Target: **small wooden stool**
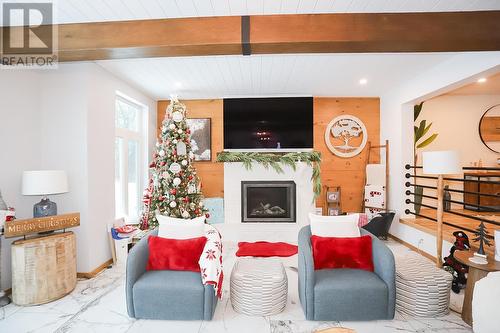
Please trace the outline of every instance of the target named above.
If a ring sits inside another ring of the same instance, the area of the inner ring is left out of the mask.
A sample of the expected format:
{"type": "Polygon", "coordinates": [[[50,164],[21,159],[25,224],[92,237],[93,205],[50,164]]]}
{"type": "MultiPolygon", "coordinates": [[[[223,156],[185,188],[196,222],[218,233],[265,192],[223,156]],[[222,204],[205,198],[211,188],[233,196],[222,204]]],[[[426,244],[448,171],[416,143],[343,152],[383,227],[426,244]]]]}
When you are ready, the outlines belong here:
{"type": "Polygon", "coordinates": [[[77,280],[76,267],[76,240],[73,232],[64,232],[41,237],[15,241],[12,245],[12,297],[15,304],[23,306],[44,304],[60,298],[68,294],[75,288],[77,280]]]}

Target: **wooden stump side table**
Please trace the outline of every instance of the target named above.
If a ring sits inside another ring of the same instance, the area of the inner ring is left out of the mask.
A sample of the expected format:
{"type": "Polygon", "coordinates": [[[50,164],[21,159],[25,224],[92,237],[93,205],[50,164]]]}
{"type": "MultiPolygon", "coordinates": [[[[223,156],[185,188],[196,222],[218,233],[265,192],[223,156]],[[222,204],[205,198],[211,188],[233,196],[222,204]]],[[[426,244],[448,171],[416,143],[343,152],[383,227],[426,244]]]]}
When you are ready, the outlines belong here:
{"type": "Polygon", "coordinates": [[[471,257],[473,257],[473,251],[455,251],[454,254],[455,259],[461,263],[468,266],[469,268],[465,293],[464,301],[462,311],[462,319],[468,324],[472,327],[472,301],[475,283],[486,276],[489,272],[500,271],[500,262],[495,261],[492,257],[488,257],[488,263],[483,265],[474,263],[468,260],[471,257]]]}
{"type": "Polygon", "coordinates": [[[77,280],[76,267],[76,240],[74,232],[63,232],[41,237],[15,241],[12,245],[12,297],[15,304],[23,306],[44,304],[60,298],[68,294],[75,288],[77,280]]]}

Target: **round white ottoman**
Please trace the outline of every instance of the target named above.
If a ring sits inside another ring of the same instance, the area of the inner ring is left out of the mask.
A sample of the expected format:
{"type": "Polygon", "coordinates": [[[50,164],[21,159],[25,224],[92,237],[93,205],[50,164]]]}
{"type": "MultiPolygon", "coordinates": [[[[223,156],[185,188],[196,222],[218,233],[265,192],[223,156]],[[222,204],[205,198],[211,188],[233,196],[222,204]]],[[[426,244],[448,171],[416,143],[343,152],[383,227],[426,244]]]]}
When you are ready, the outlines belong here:
{"type": "Polygon", "coordinates": [[[264,258],[242,258],[236,262],[231,273],[230,282],[230,296],[232,305],[235,311],[246,315],[263,316],[271,315],[279,313],[283,311],[286,305],[287,300],[288,284],[286,272],[280,260],[264,258]]]}
{"type": "Polygon", "coordinates": [[[403,258],[399,258],[396,262],[396,311],[402,314],[406,314],[415,317],[436,317],[443,316],[449,313],[450,291],[453,278],[451,274],[441,269],[436,268],[434,264],[427,260],[419,257],[411,255],[403,258]]]}

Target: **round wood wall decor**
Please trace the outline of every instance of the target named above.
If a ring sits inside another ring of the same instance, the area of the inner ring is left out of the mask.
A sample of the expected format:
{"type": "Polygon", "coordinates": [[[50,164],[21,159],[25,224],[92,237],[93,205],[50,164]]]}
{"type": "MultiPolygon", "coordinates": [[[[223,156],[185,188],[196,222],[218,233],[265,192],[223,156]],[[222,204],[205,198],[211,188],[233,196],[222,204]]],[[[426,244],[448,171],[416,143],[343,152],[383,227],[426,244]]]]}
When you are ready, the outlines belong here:
{"type": "Polygon", "coordinates": [[[337,156],[347,158],[358,155],[364,148],[367,142],[367,131],[363,122],[357,117],[350,115],[341,115],[333,119],[328,125],[325,132],[325,142],[330,151],[337,156]]]}

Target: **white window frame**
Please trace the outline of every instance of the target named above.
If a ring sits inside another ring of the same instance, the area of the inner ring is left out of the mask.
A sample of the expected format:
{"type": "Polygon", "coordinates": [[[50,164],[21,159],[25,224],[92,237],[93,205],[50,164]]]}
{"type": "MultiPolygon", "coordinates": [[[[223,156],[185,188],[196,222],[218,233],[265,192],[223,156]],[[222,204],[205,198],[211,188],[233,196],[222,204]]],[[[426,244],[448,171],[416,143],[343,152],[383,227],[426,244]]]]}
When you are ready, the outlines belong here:
{"type": "MultiPolygon", "coordinates": [[[[120,172],[122,176],[122,182],[121,187],[123,192],[122,197],[122,205],[124,209],[123,215],[117,216],[115,218],[124,218],[127,224],[139,223],[142,193],[147,176],[146,172],[147,168],[146,164],[147,160],[146,154],[147,148],[147,118],[148,110],[146,106],[122,93],[117,91],[114,106],[115,107],[114,114],[116,118],[116,100],[125,103],[139,110],[139,118],[138,131],[131,130],[117,127],[115,122],[115,146],[117,137],[122,139],[120,172]],[[129,211],[128,177],[128,145],[129,141],[138,141],[138,153],[139,159],[137,168],[138,174],[139,189],[138,194],[138,207],[137,216],[128,216],[129,211]]],[[[115,203],[117,194],[115,192],[115,203]]],[[[115,213],[116,215],[116,206],[115,213]]]]}

